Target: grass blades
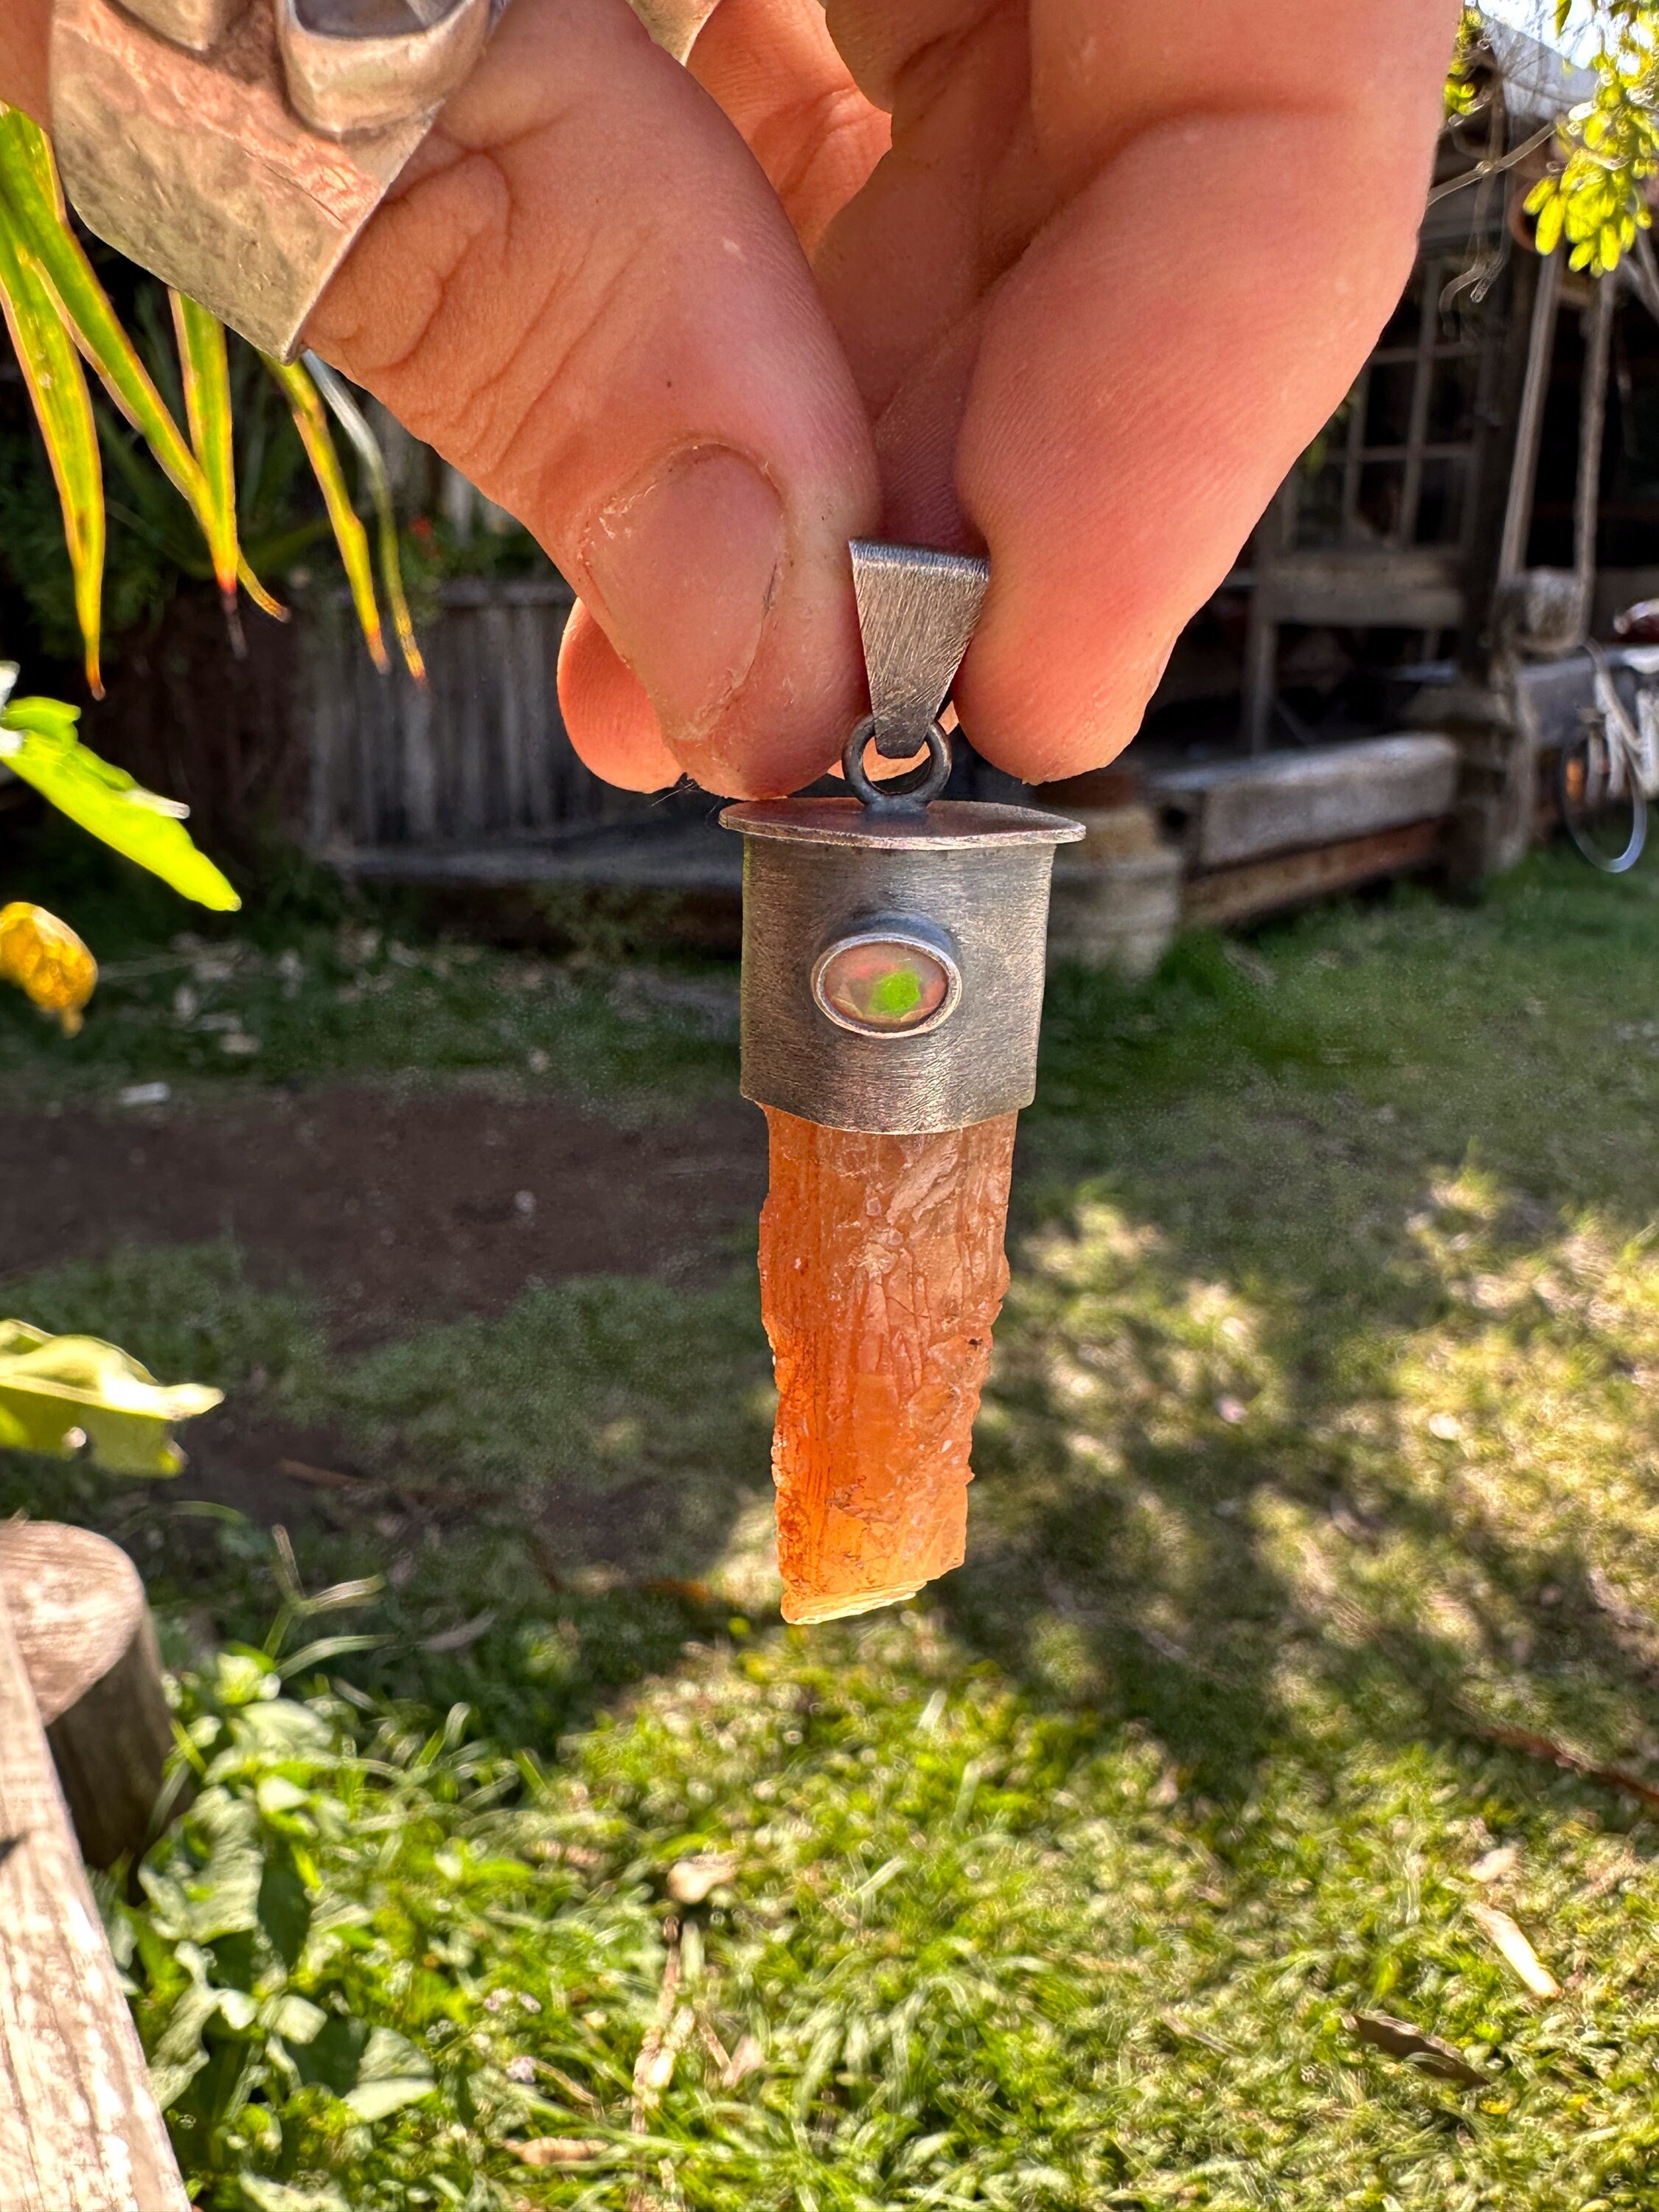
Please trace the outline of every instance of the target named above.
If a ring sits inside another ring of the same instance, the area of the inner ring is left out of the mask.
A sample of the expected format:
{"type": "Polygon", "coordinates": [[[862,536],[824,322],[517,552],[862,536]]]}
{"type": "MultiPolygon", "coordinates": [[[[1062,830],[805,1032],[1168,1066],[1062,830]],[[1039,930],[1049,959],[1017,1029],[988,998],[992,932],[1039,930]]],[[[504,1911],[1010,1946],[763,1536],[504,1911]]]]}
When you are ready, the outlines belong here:
{"type": "Polygon", "coordinates": [[[103,580],[106,531],[101,464],[89,391],[76,349],[34,258],[14,234],[10,224],[0,219],[0,305],[44,440],[56,482],[73,578],[76,615],[83,642],[86,680],[94,697],[101,697],[100,648],[103,580]]]}
{"type": "Polygon", "coordinates": [[[240,896],[216,865],[195,846],[182,823],[188,809],[145,790],[126,772],[105,762],[81,744],[76,733],[78,709],[43,697],[13,701],[0,715],[0,760],[65,816],[114,850],[162,878],[180,895],[216,911],[234,911],[240,906],[240,896]]]}
{"type": "Polygon", "coordinates": [[[424,686],[427,671],[416,637],[402,575],[394,504],[384,458],[378,441],[342,380],[313,353],[304,356],[304,366],[359,455],[376,510],[380,577],[405,665],[416,683],[424,686]]]}
{"type": "Polygon", "coordinates": [[[303,368],[262,356],[288,399],[295,425],[320,486],[365,640],[378,670],[386,674],[390,667],[375,592],[367,532],[356,513],[328,428],[326,414],[315,384],[303,368]]]}

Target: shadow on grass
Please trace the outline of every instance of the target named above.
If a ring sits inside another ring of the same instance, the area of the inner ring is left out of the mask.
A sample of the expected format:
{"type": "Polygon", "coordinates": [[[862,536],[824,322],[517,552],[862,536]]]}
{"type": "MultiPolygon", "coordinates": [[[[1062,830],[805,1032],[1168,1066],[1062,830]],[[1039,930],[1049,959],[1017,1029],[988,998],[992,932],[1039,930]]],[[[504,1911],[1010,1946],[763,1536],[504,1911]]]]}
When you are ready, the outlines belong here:
{"type": "Polygon", "coordinates": [[[1459,915],[1413,898],[1310,918],[1241,947],[1194,939],[1142,991],[1073,974],[1053,994],[1044,1108],[1025,1131],[1024,1241],[981,1436],[969,1565],[939,1593],[956,1630],[1049,1696],[1145,1720],[1195,1787],[1240,1797],[1271,1747],[1316,1736],[1339,1712],[1390,1738],[1503,1722],[1621,1758],[1643,1757],[1659,1708],[1659,1456],[1651,1387],[1659,1376],[1659,1275],[1644,1241],[1659,1205],[1650,952],[1659,915],[1650,891],[1612,902],[1546,860],[1489,910],[1459,915]]]}

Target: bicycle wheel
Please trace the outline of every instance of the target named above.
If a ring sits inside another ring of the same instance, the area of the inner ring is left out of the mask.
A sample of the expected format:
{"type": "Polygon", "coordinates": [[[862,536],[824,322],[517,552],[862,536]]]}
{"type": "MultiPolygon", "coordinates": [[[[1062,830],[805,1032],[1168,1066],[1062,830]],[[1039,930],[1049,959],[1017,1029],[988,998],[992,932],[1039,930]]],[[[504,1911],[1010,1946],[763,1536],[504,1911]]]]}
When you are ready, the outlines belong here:
{"type": "Polygon", "coordinates": [[[1600,722],[1589,722],[1559,754],[1557,774],[1558,799],[1563,823],[1573,844],[1583,858],[1599,871],[1616,874],[1632,868],[1643,853],[1646,836],[1647,805],[1633,762],[1625,756],[1600,722]]]}

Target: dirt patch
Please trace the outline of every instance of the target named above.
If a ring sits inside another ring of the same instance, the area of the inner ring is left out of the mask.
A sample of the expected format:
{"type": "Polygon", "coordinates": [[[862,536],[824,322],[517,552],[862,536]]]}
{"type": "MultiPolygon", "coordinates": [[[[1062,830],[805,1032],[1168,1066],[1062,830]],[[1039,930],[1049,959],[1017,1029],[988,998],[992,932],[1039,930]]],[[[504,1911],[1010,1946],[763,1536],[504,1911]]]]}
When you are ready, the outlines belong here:
{"type": "Polygon", "coordinates": [[[760,1114],[735,1097],[709,1102],[690,1120],[626,1129],[557,1102],[507,1102],[459,1091],[410,1096],[363,1086],[335,1086],[213,1112],[65,1112],[49,1117],[0,1115],[0,1146],[14,1167],[0,1184],[0,1249],[8,1278],[71,1258],[95,1258],[122,1244],[174,1245],[230,1237],[244,1250],[253,1279],[274,1285],[300,1276],[319,1298],[337,1345],[350,1349],[432,1322],[503,1310],[530,1283],[592,1273],[647,1274],[686,1280],[720,1261],[753,1221],[765,1189],[765,1130],[760,1114]]]}

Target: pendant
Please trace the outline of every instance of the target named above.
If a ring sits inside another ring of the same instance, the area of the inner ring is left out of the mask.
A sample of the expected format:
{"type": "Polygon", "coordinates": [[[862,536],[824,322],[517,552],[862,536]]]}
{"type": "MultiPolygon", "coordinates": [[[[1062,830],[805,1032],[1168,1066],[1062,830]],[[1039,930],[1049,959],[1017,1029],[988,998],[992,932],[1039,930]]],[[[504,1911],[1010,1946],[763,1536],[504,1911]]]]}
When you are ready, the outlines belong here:
{"type": "Polygon", "coordinates": [[[842,753],[850,797],[744,803],[724,810],[721,823],[744,836],[741,1089],[768,1115],[772,1182],[761,1225],[762,1302],[780,1390],[773,1458],[786,1620],[820,1622],[902,1601],[964,1559],[970,1443],[1008,1273],[1003,1248],[1017,1114],[1034,1096],[1053,853],[1084,835],[1080,825],[1033,809],[944,799],[951,744],[938,719],[971,639],[989,580],[986,562],[918,549],[855,543],[852,554],[872,707],[842,753]],[[864,766],[870,742],[884,758],[928,757],[915,775],[875,782],[864,766]]]}

